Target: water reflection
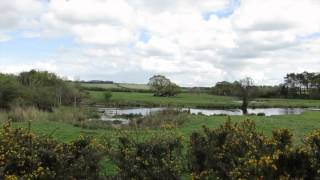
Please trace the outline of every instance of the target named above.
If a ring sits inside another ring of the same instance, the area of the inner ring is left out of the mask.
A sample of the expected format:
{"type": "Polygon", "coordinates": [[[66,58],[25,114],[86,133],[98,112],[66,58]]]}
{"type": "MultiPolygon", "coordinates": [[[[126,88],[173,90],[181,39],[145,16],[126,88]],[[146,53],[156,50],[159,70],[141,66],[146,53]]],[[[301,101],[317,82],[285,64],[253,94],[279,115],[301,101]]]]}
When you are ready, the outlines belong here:
{"type": "MultiPolygon", "coordinates": [[[[278,115],[295,115],[303,113],[306,110],[302,108],[264,108],[250,109],[250,108],[246,110],[248,110],[248,114],[258,114],[267,116],[278,115]]],[[[129,108],[125,109],[113,108],[101,108],[100,111],[103,111],[105,115],[113,116],[118,115],[139,114],[145,116],[151,113],[163,110],[166,108],[129,108]]],[[[181,109],[184,111],[188,111],[192,114],[201,114],[210,116],[211,115],[244,115],[243,111],[240,109],[229,109],[225,110],[211,109],[206,109],[185,108],[181,109]]]]}

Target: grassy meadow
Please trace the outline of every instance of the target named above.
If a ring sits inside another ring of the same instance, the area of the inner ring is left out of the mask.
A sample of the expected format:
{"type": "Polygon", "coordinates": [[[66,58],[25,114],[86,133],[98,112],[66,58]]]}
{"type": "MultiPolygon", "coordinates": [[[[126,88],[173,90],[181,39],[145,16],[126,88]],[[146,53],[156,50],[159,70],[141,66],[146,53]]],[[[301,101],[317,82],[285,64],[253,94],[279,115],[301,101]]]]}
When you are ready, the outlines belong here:
{"type": "MultiPolygon", "coordinates": [[[[248,119],[253,120],[256,124],[257,129],[262,132],[267,134],[271,134],[272,130],[283,128],[286,128],[292,131],[294,135],[294,139],[296,143],[299,143],[302,137],[307,133],[320,128],[320,112],[316,111],[311,111],[298,115],[266,116],[231,116],[231,120],[234,122],[240,122],[248,119]]],[[[34,133],[42,135],[49,135],[56,139],[64,142],[68,142],[73,140],[82,135],[92,136],[98,138],[105,135],[109,136],[116,137],[119,132],[119,129],[89,129],[78,127],[76,127],[71,124],[64,122],[44,120],[39,121],[31,121],[31,129],[34,133]]],[[[192,132],[200,130],[202,127],[204,125],[210,128],[215,128],[224,123],[229,117],[223,116],[212,116],[190,115],[190,120],[188,121],[180,127],[173,130],[183,134],[186,139],[192,132]]],[[[28,122],[17,122],[12,124],[15,127],[28,128],[28,122]]],[[[162,130],[158,129],[148,130],[139,129],[140,133],[145,134],[151,131],[161,133],[162,130]]],[[[0,115],[0,122],[2,123],[7,119],[3,119],[5,116],[3,111],[0,115]]]]}
{"type": "MultiPolygon", "coordinates": [[[[238,99],[234,97],[222,96],[217,96],[204,93],[181,93],[174,97],[156,97],[151,93],[127,92],[114,92],[113,91],[111,101],[120,105],[137,106],[160,106],[187,107],[210,108],[240,108],[241,104],[238,99]]],[[[305,108],[310,107],[320,107],[320,100],[296,99],[271,99],[259,98],[252,101],[249,105],[249,107],[257,108],[262,107],[301,107],[305,108]]],[[[92,101],[98,103],[104,103],[104,91],[90,91],[89,93],[92,101]]]]}
{"type": "Polygon", "coordinates": [[[94,88],[94,87],[103,88],[107,90],[110,89],[120,89],[124,88],[125,89],[142,90],[146,90],[150,89],[148,85],[144,84],[140,84],[126,83],[119,83],[109,84],[93,83],[81,83],[81,86],[85,87],[94,88]]]}

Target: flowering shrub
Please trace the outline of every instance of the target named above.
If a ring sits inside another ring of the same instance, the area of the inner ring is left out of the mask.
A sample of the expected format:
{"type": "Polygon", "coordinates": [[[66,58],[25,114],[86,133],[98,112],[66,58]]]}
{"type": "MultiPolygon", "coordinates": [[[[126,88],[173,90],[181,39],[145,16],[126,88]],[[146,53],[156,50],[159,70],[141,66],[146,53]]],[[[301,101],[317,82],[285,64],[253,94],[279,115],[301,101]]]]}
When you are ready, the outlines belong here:
{"type": "Polygon", "coordinates": [[[203,126],[203,132],[195,132],[191,134],[190,138],[187,156],[183,152],[182,138],[171,131],[171,127],[164,126],[159,137],[158,131],[154,134],[134,132],[120,136],[117,142],[109,137],[101,139],[102,146],[93,139],[83,137],[69,144],[61,143],[45,137],[38,137],[23,129],[12,129],[8,123],[0,130],[0,179],[8,180],[29,179],[43,180],[58,179],[154,179],[181,179],[182,174],[190,173],[193,179],[315,179],[320,176],[320,129],[306,136],[302,145],[298,146],[293,144],[291,131],[284,129],[274,130],[270,138],[257,131],[254,122],[248,120],[238,124],[230,121],[213,130],[203,126]],[[100,168],[101,160],[107,158],[113,162],[118,169],[113,175],[108,174],[104,177],[100,168]],[[189,168],[184,168],[186,163],[189,168]]]}
{"type": "Polygon", "coordinates": [[[182,145],[181,138],[164,133],[159,137],[155,137],[144,139],[138,140],[138,138],[130,138],[130,136],[123,136],[119,138],[119,144],[117,148],[115,148],[111,154],[111,156],[118,168],[118,179],[155,179],[153,180],[162,179],[180,179],[181,172],[182,158],[182,145]]]}
{"type": "Polygon", "coordinates": [[[304,146],[296,147],[292,145],[292,134],[287,129],[273,131],[273,135],[271,138],[257,132],[253,121],[246,120],[240,124],[234,124],[229,120],[223,125],[216,129],[203,128],[203,133],[194,132],[190,137],[189,162],[189,167],[192,173],[193,179],[205,179],[209,178],[222,179],[312,179],[320,176],[320,130],[307,137],[304,146]]]}
{"type": "Polygon", "coordinates": [[[10,124],[6,124],[0,132],[0,179],[50,179],[100,179],[99,173],[100,171],[99,162],[103,156],[98,149],[99,146],[95,145],[91,139],[85,138],[81,138],[69,144],[60,143],[56,141],[46,138],[38,137],[27,131],[20,129],[16,129],[10,128],[10,124]]]}

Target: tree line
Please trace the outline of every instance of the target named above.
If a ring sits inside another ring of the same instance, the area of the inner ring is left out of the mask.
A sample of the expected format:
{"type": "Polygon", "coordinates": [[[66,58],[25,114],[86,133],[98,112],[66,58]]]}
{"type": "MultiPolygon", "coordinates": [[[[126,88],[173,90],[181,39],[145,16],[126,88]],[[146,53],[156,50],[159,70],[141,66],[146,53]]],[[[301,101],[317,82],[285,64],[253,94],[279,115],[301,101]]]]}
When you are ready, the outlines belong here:
{"type": "Polygon", "coordinates": [[[45,71],[40,71],[32,70],[27,72],[22,72],[18,75],[6,74],[0,74],[0,108],[5,109],[9,109],[15,106],[34,106],[42,110],[47,110],[51,111],[53,107],[56,107],[62,105],[77,105],[80,101],[81,94],[80,93],[79,88],[63,80],[53,73],[45,71]]]}
{"type": "MultiPolygon", "coordinates": [[[[297,98],[316,99],[320,99],[320,73],[309,72],[305,72],[301,73],[289,73],[284,77],[284,81],[280,84],[275,86],[259,86],[255,85],[253,88],[253,94],[255,97],[266,98],[297,98]]],[[[211,88],[211,93],[216,95],[229,96],[237,96],[239,92],[239,81],[230,82],[226,81],[218,82],[215,86],[211,88]]]]}
{"type": "Polygon", "coordinates": [[[303,98],[320,99],[320,73],[308,72],[304,71],[306,72],[300,73],[290,73],[286,75],[285,80],[283,85],[284,87],[284,95],[287,97],[291,97],[295,98],[296,97],[303,98]]]}

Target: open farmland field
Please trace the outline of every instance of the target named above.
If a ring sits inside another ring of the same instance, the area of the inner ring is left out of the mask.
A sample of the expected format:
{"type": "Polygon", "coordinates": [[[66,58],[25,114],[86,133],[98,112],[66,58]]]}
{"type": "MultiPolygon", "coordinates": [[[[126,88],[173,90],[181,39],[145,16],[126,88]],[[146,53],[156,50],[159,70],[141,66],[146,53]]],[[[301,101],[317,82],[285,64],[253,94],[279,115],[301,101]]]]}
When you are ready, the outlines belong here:
{"type": "Polygon", "coordinates": [[[140,84],[126,83],[116,83],[112,84],[94,83],[81,83],[81,86],[91,88],[103,88],[107,90],[112,89],[124,89],[141,90],[148,90],[150,89],[148,85],[144,84],[140,84]]]}
{"type": "MultiPolygon", "coordinates": [[[[156,97],[151,93],[124,92],[112,92],[112,103],[116,102],[119,104],[125,104],[133,106],[168,106],[187,107],[210,108],[239,108],[241,104],[238,99],[234,97],[209,95],[205,93],[181,93],[174,97],[156,97]]],[[[249,107],[259,108],[260,107],[282,107],[286,108],[295,107],[301,107],[305,108],[310,107],[320,107],[320,100],[291,99],[262,99],[256,99],[249,104],[249,107]]],[[[104,102],[103,97],[103,92],[90,91],[90,96],[93,102],[99,103],[104,102]]]]}

